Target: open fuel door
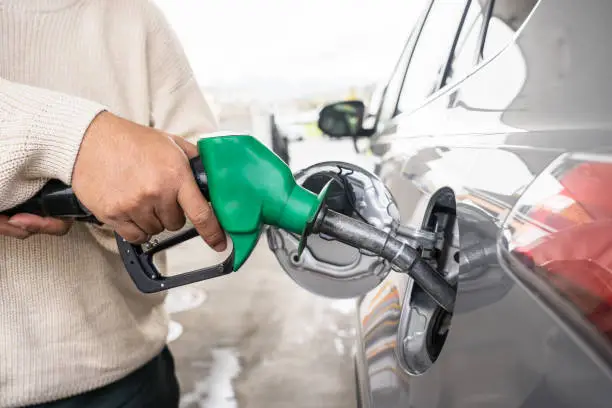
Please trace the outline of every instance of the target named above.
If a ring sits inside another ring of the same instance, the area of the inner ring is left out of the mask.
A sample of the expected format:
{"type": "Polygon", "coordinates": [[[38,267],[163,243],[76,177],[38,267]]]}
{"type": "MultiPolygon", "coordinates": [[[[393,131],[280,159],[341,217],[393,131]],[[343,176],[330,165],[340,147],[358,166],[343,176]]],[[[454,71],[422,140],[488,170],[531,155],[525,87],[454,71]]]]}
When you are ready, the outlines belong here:
{"type": "MultiPolygon", "coordinates": [[[[381,283],[391,269],[390,263],[373,253],[357,249],[321,234],[311,236],[303,253],[298,257],[299,236],[270,226],[267,230],[268,243],[282,267],[296,283],[313,293],[332,298],[351,298],[364,294],[381,283]]],[[[307,168],[295,174],[296,182],[316,194],[331,180],[333,181],[326,197],[326,206],[345,215],[356,218],[395,236],[399,225],[399,216],[395,202],[389,191],[375,175],[357,166],[343,162],[324,162],[307,168]]]]}

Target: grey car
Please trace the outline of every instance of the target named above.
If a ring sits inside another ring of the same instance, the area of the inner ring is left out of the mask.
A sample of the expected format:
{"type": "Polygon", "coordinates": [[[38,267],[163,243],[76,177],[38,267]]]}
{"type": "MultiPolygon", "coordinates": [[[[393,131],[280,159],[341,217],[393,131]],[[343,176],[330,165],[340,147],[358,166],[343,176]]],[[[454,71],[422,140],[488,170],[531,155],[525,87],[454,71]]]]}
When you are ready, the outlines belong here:
{"type": "Polygon", "coordinates": [[[612,23],[612,0],[411,0],[420,16],[375,107],[352,101],[334,103],[321,110],[319,126],[332,137],[353,136],[379,159],[376,171],[397,202],[403,226],[434,240],[428,257],[457,289],[456,305],[452,315],[439,308],[406,275],[392,271],[381,284],[358,300],[359,347],[355,356],[360,405],[365,408],[612,407],[612,123],[612,23]],[[373,127],[363,128],[365,109],[377,112],[373,127]]]}

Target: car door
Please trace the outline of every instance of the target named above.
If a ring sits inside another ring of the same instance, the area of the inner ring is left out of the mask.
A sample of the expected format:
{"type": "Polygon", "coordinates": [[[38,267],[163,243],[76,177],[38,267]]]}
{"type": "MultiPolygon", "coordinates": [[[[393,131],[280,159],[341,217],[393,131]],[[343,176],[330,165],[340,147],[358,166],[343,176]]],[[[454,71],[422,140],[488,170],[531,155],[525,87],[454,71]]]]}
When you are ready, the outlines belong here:
{"type": "MultiPolygon", "coordinates": [[[[598,193],[612,179],[610,148],[611,125],[606,109],[612,107],[605,66],[612,60],[612,52],[603,45],[587,52],[583,44],[594,44],[610,35],[606,18],[612,10],[610,2],[532,1],[473,1],[484,23],[474,44],[474,59],[462,58],[468,69],[460,70],[461,55],[452,50],[440,86],[431,96],[423,98],[417,93],[398,99],[398,110],[390,132],[382,132],[372,141],[384,155],[379,173],[396,198],[405,225],[426,229],[437,210],[453,209],[457,219],[449,245],[457,249],[454,259],[459,264],[457,304],[452,317],[440,325],[409,279],[393,273],[382,286],[367,295],[359,308],[363,332],[367,333],[365,349],[371,391],[370,406],[452,407],[605,407],[612,398],[609,315],[611,294],[607,224],[610,217],[607,195],[598,193]],[[375,325],[380,321],[386,323],[385,331],[375,325]],[[390,324],[398,335],[392,340],[390,324]]],[[[400,93],[411,92],[406,85],[400,93]]]]}
{"type": "MultiPolygon", "coordinates": [[[[409,229],[421,229],[425,212],[432,212],[432,208],[428,208],[431,194],[427,187],[418,184],[426,180],[413,179],[412,175],[421,173],[430,166],[449,163],[455,151],[445,152],[434,149],[414,149],[421,139],[430,135],[420,135],[415,131],[405,137],[411,149],[399,150],[394,143],[407,115],[444,86],[449,57],[458,44],[468,54],[468,48],[476,52],[476,41],[465,42],[475,34],[476,38],[480,32],[478,15],[483,13],[469,1],[429,1],[424,6],[423,18],[409,49],[403,51],[407,58],[406,68],[397,82],[402,83],[394,99],[386,101],[377,126],[377,133],[371,140],[373,151],[383,158],[378,173],[394,196],[398,204],[403,226],[409,229]],[[412,89],[409,94],[405,89],[412,89]]],[[[403,304],[417,309],[416,298],[423,299],[419,294],[412,297],[413,287],[406,275],[392,273],[382,285],[365,296],[360,305],[363,347],[367,372],[359,375],[368,377],[369,386],[370,406],[391,407],[409,406],[413,395],[410,376],[428,369],[429,361],[427,341],[418,341],[408,345],[410,356],[401,347],[405,342],[398,337],[408,323],[404,319],[403,304]]],[[[420,310],[426,318],[436,319],[441,313],[430,308],[429,311],[420,310]]],[[[446,106],[431,110],[430,115],[445,111],[446,106]]],[[[441,168],[427,175],[446,173],[441,168]]],[[[438,196],[442,202],[446,196],[443,191],[438,196]]],[[[427,336],[413,336],[422,340],[427,336]]],[[[431,305],[421,305],[425,308],[431,305]]]]}

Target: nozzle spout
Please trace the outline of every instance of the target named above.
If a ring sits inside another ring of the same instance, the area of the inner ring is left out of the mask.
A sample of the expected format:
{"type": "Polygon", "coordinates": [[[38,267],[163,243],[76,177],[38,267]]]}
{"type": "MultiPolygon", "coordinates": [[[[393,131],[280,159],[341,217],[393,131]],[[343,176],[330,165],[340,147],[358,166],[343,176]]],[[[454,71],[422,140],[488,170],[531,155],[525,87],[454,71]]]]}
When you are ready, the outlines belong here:
{"type": "Polygon", "coordinates": [[[413,278],[415,282],[443,308],[449,312],[453,311],[456,293],[454,288],[445,280],[443,276],[432,268],[429,264],[422,260],[416,250],[405,243],[366,223],[336,212],[324,207],[319,213],[313,231],[331,236],[348,245],[373,252],[389,261],[413,278]]]}

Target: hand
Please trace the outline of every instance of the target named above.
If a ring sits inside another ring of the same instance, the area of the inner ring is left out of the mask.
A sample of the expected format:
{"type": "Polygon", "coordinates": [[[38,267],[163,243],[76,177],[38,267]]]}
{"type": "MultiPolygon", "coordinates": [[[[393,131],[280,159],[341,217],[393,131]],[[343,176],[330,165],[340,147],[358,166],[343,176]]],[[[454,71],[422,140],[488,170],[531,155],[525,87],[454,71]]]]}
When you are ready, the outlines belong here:
{"type": "Polygon", "coordinates": [[[198,154],[196,146],[183,139],[126,120],[104,111],[95,118],[85,134],[75,163],[72,184],[73,190],[83,205],[89,209],[97,219],[113,228],[120,236],[133,243],[143,243],[151,236],[166,230],[175,231],[183,227],[187,216],[198,232],[213,249],[222,252],[226,247],[225,236],[209,204],[201,193],[193,177],[188,159],[198,154]]]}
{"type": "Polygon", "coordinates": [[[41,217],[30,214],[17,214],[11,217],[0,215],[0,235],[7,236],[23,240],[35,234],[43,234],[61,236],[66,234],[72,225],[72,222],[48,217],[41,217]]]}

